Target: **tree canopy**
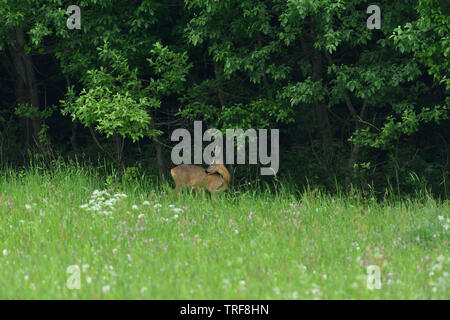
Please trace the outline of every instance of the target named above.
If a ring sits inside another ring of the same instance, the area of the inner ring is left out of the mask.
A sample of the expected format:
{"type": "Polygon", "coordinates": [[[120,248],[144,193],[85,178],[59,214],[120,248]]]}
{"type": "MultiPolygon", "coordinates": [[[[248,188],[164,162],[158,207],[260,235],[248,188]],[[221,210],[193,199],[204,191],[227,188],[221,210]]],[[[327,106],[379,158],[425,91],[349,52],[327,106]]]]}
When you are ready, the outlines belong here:
{"type": "MultiPolygon", "coordinates": [[[[372,188],[381,193],[392,186],[399,192],[411,192],[417,187],[427,186],[434,192],[447,196],[449,155],[450,26],[449,3],[443,0],[377,1],[381,14],[380,29],[367,28],[369,2],[361,0],[219,0],[120,1],[84,0],[77,3],[60,0],[0,0],[0,61],[1,102],[0,107],[0,160],[2,164],[25,165],[31,155],[39,155],[48,163],[60,157],[95,160],[100,155],[123,168],[137,165],[163,180],[170,165],[171,132],[177,128],[192,129],[193,120],[201,120],[211,128],[280,129],[280,176],[299,185],[311,184],[324,189],[354,185],[364,192],[372,188]],[[72,4],[80,7],[80,28],[69,29],[66,22],[72,14],[66,10],[72,4]]],[[[234,184],[260,178],[254,164],[233,167],[234,184]]]]}

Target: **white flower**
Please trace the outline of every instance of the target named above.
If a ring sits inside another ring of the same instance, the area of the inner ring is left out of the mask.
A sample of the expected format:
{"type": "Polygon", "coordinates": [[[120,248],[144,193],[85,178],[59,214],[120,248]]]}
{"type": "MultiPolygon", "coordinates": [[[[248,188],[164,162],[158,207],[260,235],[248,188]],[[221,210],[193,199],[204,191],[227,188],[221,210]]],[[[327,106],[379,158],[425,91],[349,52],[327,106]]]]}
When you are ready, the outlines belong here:
{"type": "Polygon", "coordinates": [[[141,204],[144,205],[145,205],[149,206],[150,204],[150,202],[149,201],[145,201],[141,204]]]}
{"type": "Polygon", "coordinates": [[[161,208],[162,206],[162,205],[158,203],[154,205],[155,210],[157,208],[161,208]]]}
{"type": "Polygon", "coordinates": [[[27,204],[26,203],[25,207],[27,210],[31,209],[31,205],[27,204]]]}
{"type": "Polygon", "coordinates": [[[116,254],[118,252],[118,248],[114,248],[112,251],[113,254],[116,254]]]}
{"type": "Polygon", "coordinates": [[[444,220],[444,217],[442,216],[438,216],[438,218],[440,221],[444,220]]]}
{"type": "Polygon", "coordinates": [[[178,213],[183,212],[183,209],[179,208],[172,208],[171,211],[178,213]]]}
{"type": "Polygon", "coordinates": [[[133,204],[132,209],[137,210],[138,210],[138,206],[136,205],[134,205],[133,204]]]}
{"type": "Polygon", "coordinates": [[[92,278],[91,277],[87,277],[86,280],[86,281],[89,285],[92,281],[92,278]]]}
{"type": "Polygon", "coordinates": [[[140,291],[142,295],[143,294],[147,291],[147,288],[146,287],[142,287],[140,291]]]}
{"type": "Polygon", "coordinates": [[[5,249],[3,251],[3,255],[5,256],[9,254],[7,253],[9,253],[7,249],[5,249]]]}
{"type": "Polygon", "coordinates": [[[436,264],[432,266],[431,270],[439,270],[437,271],[442,270],[442,264],[438,263],[440,264],[436,264]]]}
{"type": "Polygon", "coordinates": [[[25,275],[24,278],[25,281],[28,281],[29,280],[29,276],[27,275],[25,275]]]}
{"type": "Polygon", "coordinates": [[[173,218],[176,219],[178,218],[178,215],[176,213],[173,218]]]}
{"type": "Polygon", "coordinates": [[[109,292],[110,290],[110,286],[108,285],[102,287],[102,292],[105,294],[109,292]]]}
{"type": "Polygon", "coordinates": [[[144,218],[144,214],[140,214],[138,217],[138,219],[140,219],[144,218]]]}
{"type": "Polygon", "coordinates": [[[82,267],[83,272],[87,272],[86,271],[89,267],[91,265],[87,264],[84,264],[82,267]]]}
{"type": "Polygon", "coordinates": [[[115,199],[116,198],[120,198],[121,197],[125,198],[128,196],[125,194],[121,193],[118,193],[114,194],[115,199]]]}

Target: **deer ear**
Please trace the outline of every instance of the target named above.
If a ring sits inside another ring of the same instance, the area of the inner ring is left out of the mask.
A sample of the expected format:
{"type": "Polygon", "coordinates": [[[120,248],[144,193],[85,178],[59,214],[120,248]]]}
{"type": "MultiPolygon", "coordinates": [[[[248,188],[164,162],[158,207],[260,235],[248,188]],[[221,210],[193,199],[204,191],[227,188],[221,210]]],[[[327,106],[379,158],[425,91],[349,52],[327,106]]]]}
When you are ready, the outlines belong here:
{"type": "Polygon", "coordinates": [[[217,173],[217,170],[214,166],[213,168],[213,164],[210,165],[212,166],[209,166],[206,170],[207,174],[212,174],[217,173]]]}
{"type": "Polygon", "coordinates": [[[214,149],[214,153],[213,164],[216,164],[223,163],[221,159],[222,155],[221,153],[221,149],[217,144],[214,149]]]}
{"type": "Polygon", "coordinates": [[[214,151],[215,158],[216,157],[221,156],[221,148],[217,145],[216,144],[214,151]]]}

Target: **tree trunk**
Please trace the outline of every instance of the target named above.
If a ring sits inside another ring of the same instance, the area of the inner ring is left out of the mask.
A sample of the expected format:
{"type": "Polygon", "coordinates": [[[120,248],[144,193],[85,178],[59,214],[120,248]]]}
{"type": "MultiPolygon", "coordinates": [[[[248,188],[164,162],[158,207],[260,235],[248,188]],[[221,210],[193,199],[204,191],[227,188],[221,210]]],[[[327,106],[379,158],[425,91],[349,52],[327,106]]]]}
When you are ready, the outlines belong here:
{"type": "MultiPolygon", "coordinates": [[[[315,104],[314,109],[314,113],[318,126],[319,133],[322,141],[322,148],[325,159],[326,164],[329,165],[333,163],[332,136],[331,129],[328,116],[328,109],[325,101],[321,100],[315,104]]],[[[313,50],[313,55],[311,59],[312,65],[312,80],[315,82],[321,82],[323,75],[322,70],[323,66],[321,53],[317,50],[313,50]]]]}
{"type": "Polygon", "coordinates": [[[125,170],[124,169],[123,154],[124,144],[124,140],[116,131],[112,136],[113,143],[114,145],[115,155],[116,161],[119,166],[121,171],[125,170]]]}
{"type": "MultiPolygon", "coordinates": [[[[167,181],[168,174],[168,170],[166,164],[165,156],[164,152],[163,145],[158,139],[157,137],[153,137],[152,141],[153,140],[156,152],[156,156],[158,165],[158,174],[160,181],[167,181]]],[[[151,129],[154,130],[156,129],[155,119],[155,115],[153,114],[152,113],[152,118],[150,124],[149,124],[151,129]]]]}
{"type": "MultiPolygon", "coordinates": [[[[328,169],[334,162],[334,152],[332,144],[332,133],[328,115],[328,108],[325,100],[321,100],[313,105],[313,114],[318,130],[321,141],[322,149],[323,159],[328,169]]],[[[312,67],[312,75],[311,79],[315,82],[320,82],[323,78],[323,57],[320,51],[314,48],[312,44],[315,40],[316,36],[314,30],[310,30],[312,31],[307,35],[309,39],[305,39],[301,34],[300,39],[301,44],[305,57],[309,59],[312,67]]]]}
{"type": "Polygon", "coordinates": [[[167,181],[167,175],[168,177],[167,169],[164,152],[163,145],[159,142],[157,138],[153,139],[156,151],[156,155],[158,164],[158,173],[160,181],[167,181]]]}
{"type": "MultiPolygon", "coordinates": [[[[18,104],[23,104],[28,103],[33,107],[39,108],[39,95],[35,72],[31,56],[25,53],[24,47],[25,45],[25,35],[22,29],[18,28],[13,31],[14,32],[13,36],[16,42],[14,46],[9,46],[9,50],[13,67],[13,79],[15,86],[16,100],[18,104]]],[[[38,150],[43,151],[43,146],[39,138],[39,134],[42,128],[41,120],[35,113],[31,118],[31,120],[26,120],[26,130],[25,145],[27,148],[31,146],[30,139],[32,139],[38,150]],[[29,123],[31,122],[32,135],[29,135],[29,123]]]]}
{"type": "Polygon", "coordinates": [[[77,153],[78,151],[78,144],[77,140],[78,126],[77,122],[74,120],[72,123],[72,127],[70,141],[74,152],[77,153]]]}

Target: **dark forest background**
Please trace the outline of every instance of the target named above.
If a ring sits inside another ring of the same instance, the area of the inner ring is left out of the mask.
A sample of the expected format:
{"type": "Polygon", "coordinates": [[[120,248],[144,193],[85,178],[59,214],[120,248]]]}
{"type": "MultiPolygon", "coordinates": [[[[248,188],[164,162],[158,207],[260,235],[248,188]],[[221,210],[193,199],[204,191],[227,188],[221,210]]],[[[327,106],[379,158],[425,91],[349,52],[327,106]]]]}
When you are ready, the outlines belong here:
{"type": "Polygon", "coordinates": [[[105,164],[128,174],[145,172],[156,180],[165,180],[172,163],[170,134],[177,128],[192,128],[193,120],[202,120],[205,128],[280,128],[280,168],[277,177],[260,177],[257,165],[230,165],[235,187],[257,179],[266,181],[281,180],[331,191],[352,186],[362,192],[391,192],[408,194],[424,187],[443,198],[448,196],[449,143],[450,131],[448,115],[450,80],[449,2],[438,0],[403,1],[279,0],[218,0],[116,1],[103,0],[61,1],[0,0],[0,167],[10,166],[19,168],[37,160],[50,168],[55,162],[75,160],[87,164],[105,164]],[[369,29],[365,23],[372,14],[365,12],[372,3],[381,8],[381,29],[369,29]],[[69,29],[67,7],[77,4],[81,9],[81,29],[69,29]]]}

